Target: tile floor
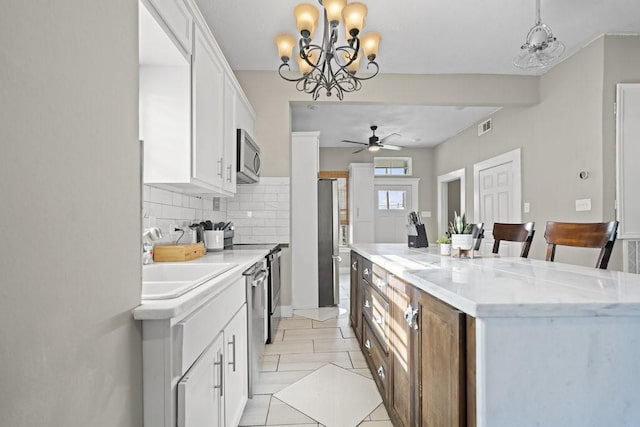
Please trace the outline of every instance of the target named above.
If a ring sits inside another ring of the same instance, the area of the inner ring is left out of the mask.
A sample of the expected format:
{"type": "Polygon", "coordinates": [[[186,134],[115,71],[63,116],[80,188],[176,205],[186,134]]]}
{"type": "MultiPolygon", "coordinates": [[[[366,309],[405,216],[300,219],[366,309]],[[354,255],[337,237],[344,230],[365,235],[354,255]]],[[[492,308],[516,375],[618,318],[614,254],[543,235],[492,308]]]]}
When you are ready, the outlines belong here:
{"type": "Polygon", "coordinates": [[[388,415],[349,323],[349,275],[340,275],[341,309],[320,309],[316,311],[294,312],[294,317],[281,319],[276,341],[266,347],[262,362],[260,378],[255,390],[254,398],[249,400],[239,426],[303,426],[352,427],[356,426],[371,427],[383,427],[392,426],[388,415]]]}

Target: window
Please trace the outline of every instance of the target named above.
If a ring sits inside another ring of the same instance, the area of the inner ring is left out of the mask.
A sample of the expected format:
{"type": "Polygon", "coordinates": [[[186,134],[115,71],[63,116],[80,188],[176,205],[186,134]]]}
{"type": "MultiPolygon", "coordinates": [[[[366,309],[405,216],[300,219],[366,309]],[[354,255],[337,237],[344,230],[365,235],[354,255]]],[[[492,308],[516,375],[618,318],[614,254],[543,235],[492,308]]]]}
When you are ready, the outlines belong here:
{"type": "Polygon", "coordinates": [[[402,210],[406,209],[406,191],[379,190],[378,193],[378,210],[402,210]]]}
{"type": "Polygon", "coordinates": [[[374,175],[379,176],[410,176],[412,173],[412,159],[407,157],[402,158],[398,157],[374,157],[374,175]]]}

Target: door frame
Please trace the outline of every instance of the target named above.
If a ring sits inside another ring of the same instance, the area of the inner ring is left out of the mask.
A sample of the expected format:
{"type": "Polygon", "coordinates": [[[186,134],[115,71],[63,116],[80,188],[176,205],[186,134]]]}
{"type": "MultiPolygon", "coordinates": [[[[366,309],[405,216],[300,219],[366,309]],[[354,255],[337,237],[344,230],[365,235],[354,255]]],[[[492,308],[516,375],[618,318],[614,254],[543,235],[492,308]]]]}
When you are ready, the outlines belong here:
{"type": "Polygon", "coordinates": [[[465,174],[466,176],[465,168],[461,168],[439,176],[437,178],[437,195],[438,217],[438,236],[444,235],[448,229],[448,220],[447,216],[448,208],[448,183],[460,179],[460,207],[461,213],[465,212],[466,190],[465,192],[466,183],[465,174]]]}
{"type": "Polygon", "coordinates": [[[481,162],[475,163],[473,167],[474,175],[474,222],[480,222],[480,182],[479,175],[481,171],[487,169],[511,162],[513,167],[513,193],[512,208],[513,216],[509,220],[510,222],[519,223],[522,221],[522,208],[521,163],[521,149],[520,148],[507,152],[481,162]]]}

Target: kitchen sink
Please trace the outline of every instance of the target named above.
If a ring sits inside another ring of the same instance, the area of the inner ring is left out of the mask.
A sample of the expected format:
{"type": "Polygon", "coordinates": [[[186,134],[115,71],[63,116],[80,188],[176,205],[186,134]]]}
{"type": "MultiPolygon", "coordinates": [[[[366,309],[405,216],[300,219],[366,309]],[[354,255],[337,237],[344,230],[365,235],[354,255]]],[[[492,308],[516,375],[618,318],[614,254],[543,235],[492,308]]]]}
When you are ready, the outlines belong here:
{"type": "Polygon", "coordinates": [[[143,268],[142,299],[147,300],[176,298],[210,280],[222,274],[236,266],[238,264],[228,263],[209,264],[201,263],[190,264],[178,263],[157,263],[159,264],[145,265],[143,268]]]}

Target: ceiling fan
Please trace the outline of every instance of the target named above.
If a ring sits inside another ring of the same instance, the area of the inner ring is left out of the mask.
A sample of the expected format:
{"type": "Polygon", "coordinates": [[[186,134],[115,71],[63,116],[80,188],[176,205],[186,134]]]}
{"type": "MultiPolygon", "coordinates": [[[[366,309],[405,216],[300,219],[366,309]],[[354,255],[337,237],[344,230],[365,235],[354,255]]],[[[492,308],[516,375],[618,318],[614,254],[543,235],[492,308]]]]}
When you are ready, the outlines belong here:
{"type": "Polygon", "coordinates": [[[401,136],[396,133],[392,133],[380,139],[375,133],[377,129],[377,125],[371,125],[370,128],[373,136],[369,137],[369,143],[347,140],[342,140],[342,142],[358,144],[364,145],[366,146],[356,151],[352,154],[355,154],[365,150],[366,149],[372,152],[377,151],[381,149],[396,150],[401,150],[402,147],[385,144],[384,145],[384,141],[393,136],[401,136]]]}

